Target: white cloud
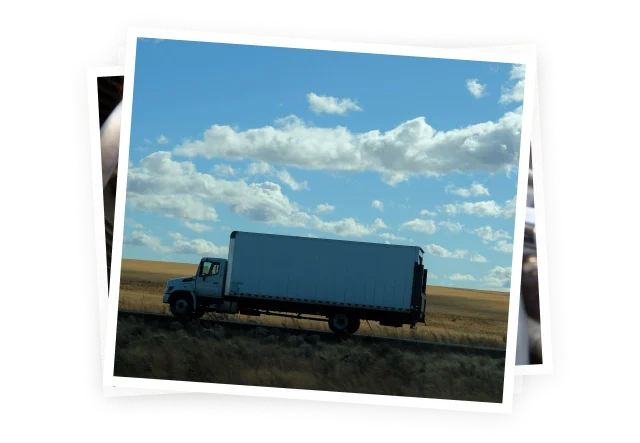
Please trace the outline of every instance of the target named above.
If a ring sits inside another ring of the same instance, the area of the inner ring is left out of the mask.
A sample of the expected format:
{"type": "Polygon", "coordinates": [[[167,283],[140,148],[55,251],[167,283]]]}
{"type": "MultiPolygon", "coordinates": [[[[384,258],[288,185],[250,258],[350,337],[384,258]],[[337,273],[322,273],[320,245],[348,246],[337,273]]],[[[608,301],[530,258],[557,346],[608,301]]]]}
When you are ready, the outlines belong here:
{"type": "Polygon", "coordinates": [[[236,174],[236,170],[231,166],[226,164],[216,164],[213,169],[215,174],[221,176],[233,176],[236,174]]]}
{"type": "Polygon", "coordinates": [[[180,195],[174,194],[169,191],[165,194],[141,194],[134,192],[128,192],[126,204],[136,211],[151,211],[158,212],[170,218],[180,218],[185,219],[214,221],[218,220],[218,215],[215,208],[206,204],[198,198],[191,195],[180,195]]]}
{"type": "Polygon", "coordinates": [[[496,266],[486,275],[482,279],[487,286],[496,287],[503,287],[509,283],[511,279],[512,270],[511,267],[504,267],[496,266]]]}
{"type": "Polygon", "coordinates": [[[484,263],[488,261],[485,257],[477,253],[475,253],[470,257],[470,261],[473,262],[475,262],[484,263]]]}
{"type": "Polygon", "coordinates": [[[410,229],[417,232],[423,232],[421,233],[431,234],[437,231],[436,223],[432,220],[417,219],[406,222],[401,225],[401,229],[410,229]]]}
{"type": "Polygon", "coordinates": [[[466,198],[485,195],[488,196],[490,195],[488,189],[481,184],[474,182],[468,189],[464,188],[456,188],[452,185],[448,185],[445,189],[445,192],[453,194],[459,195],[466,198]]]}
{"type": "Polygon", "coordinates": [[[217,220],[217,213],[210,205],[214,203],[226,205],[233,214],[243,216],[252,221],[294,228],[313,229],[324,232],[330,232],[342,237],[360,237],[374,234],[379,230],[389,228],[381,219],[377,219],[370,225],[363,224],[353,218],[331,221],[322,220],[318,215],[312,215],[304,212],[298,204],[289,200],[283,193],[279,185],[271,182],[249,184],[241,180],[229,180],[221,179],[197,171],[194,163],[173,161],[169,152],[155,152],[141,160],[139,165],[130,168],[128,174],[127,200],[132,209],[156,211],[170,217],[178,217],[193,220],[217,220]]]}
{"type": "Polygon", "coordinates": [[[443,221],[439,221],[441,222],[438,222],[438,225],[443,227],[447,229],[452,232],[460,232],[463,228],[464,226],[458,222],[443,221]]]}
{"type": "Polygon", "coordinates": [[[460,250],[450,251],[438,245],[432,244],[428,244],[425,249],[428,253],[435,256],[447,258],[452,258],[461,259],[465,257],[468,251],[464,250],[460,250]]]}
{"type": "Polygon", "coordinates": [[[491,249],[499,252],[512,253],[513,251],[513,244],[510,242],[505,241],[507,240],[498,240],[495,245],[491,247],[491,249]]]}
{"type": "Polygon", "coordinates": [[[168,232],[168,234],[167,235],[175,240],[186,240],[186,238],[183,234],[175,232],[168,232]]]}
{"type": "Polygon", "coordinates": [[[144,142],[147,144],[151,144],[152,142],[150,139],[146,138],[145,137],[144,142]]]}
{"type": "Polygon", "coordinates": [[[144,227],[142,224],[138,223],[134,220],[128,217],[126,217],[125,220],[125,226],[134,228],[138,230],[144,229],[144,227]]]}
{"type": "Polygon", "coordinates": [[[344,115],[348,110],[359,111],[363,109],[359,107],[354,100],[347,98],[340,99],[329,96],[319,96],[312,92],[306,95],[309,103],[310,109],[314,112],[319,114],[322,113],[335,114],[344,115]]]}
{"type": "Polygon", "coordinates": [[[397,236],[393,234],[389,233],[382,233],[377,235],[388,240],[401,241],[406,241],[407,239],[403,237],[397,236]]]}
{"type": "Polygon", "coordinates": [[[381,212],[384,211],[384,204],[379,200],[374,200],[372,203],[372,207],[381,211],[381,212]]]}
{"type": "Polygon", "coordinates": [[[513,65],[510,75],[511,85],[507,87],[503,86],[501,92],[501,96],[498,103],[507,104],[514,102],[522,102],[524,98],[524,89],[525,67],[524,65],[513,65]]]}
{"type": "Polygon", "coordinates": [[[420,215],[422,216],[426,216],[433,217],[437,216],[437,213],[429,211],[430,210],[424,209],[420,211],[420,215]]]}
{"type": "Polygon", "coordinates": [[[294,115],[278,120],[275,125],[252,129],[240,132],[229,126],[214,125],[205,131],[202,140],[187,141],[173,150],[175,155],[191,157],[202,156],[206,158],[247,159],[311,170],[345,171],[360,172],[366,171],[379,172],[386,183],[394,185],[406,180],[413,176],[439,176],[455,172],[485,171],[489,173],[508,172],[516,167],[519,154],[521,123],[521,108],[513,112],[508,112],[496,122],[487,122],[447,131],[438,131],[429,125],[423,116],[407,121],[386,132],[377,130],[361,133],[351,133],[347,127],[324,128],[310,126],[294,115]]]}
{"type": "Polygon", "coordinates": [[[511,238],[510,234],[504,230],[500,229],[494,231],[491,226],[485,226],[475,229],[473,232],[475,233],[482,239],[486,242],[491,242],[496,241],[502,239],[507,239],[511,238]]]}
{"type": "Polygon", "coordinates": [[[388,227],[381,218],[377,218],[374,222],[372,226],[374,230],[383,229],[388,229],[388,227]]]}
{"type": "Polygon", "coordinates": [[[493,200],[474,202],[467,202],[452,204],[448,204],[441,207],[440,211],[454,216],[457,213],[461,213],[484,217],[486,216],[493,217],[513,218],[515,215],[515,196],[514,199],[506,201],[504,205],[501,205],[493,200]]]}
{"type": "Polygon", "coordinates": [[[314,215],[309,224],[311,227],[324,232],[330,232],[342,237],[360,237],[373,234],[377,229],[386,228],[383,221],[377,218],[372,226],[367,226],[357,222],[354,218],[348,218],[337,221],[324,221],[314,215]]]}
{"type": "Polygon", "coordinates": [[[306,181],[300,183],[295,180],[285,168],[278,170],[272,166],[263,162],[258,163],[251,163],[247,170],[247,174],[254,175],[273,176],[277,178],[283,183],[288,186],[293,190],[296,191],[304,189],[309,189],[306,181]]]}
{"type": "Polygon", "coordinates": [[[468,274],[465,274],[455,273],[447,277],[451,280],[458,281],[475,281],[475,279],[472,275],[468,274]]]}
{"type": "Polygon", "coordinates": [[[166,247],[161,244],[161,240],[157,237],[149,235],[141,231],[133,231],[130,236],[124,236],[123,243],[126,245],[136,247],[147,247],[157,252],[168,252],[169,248],[166,247]]]}
{"type": "Polygon", "coordinates": [[[168,143],[168,139],[163,135],[160,135],[157,139],[157,143],[162,144],[166,144],[168,143]]]}
{"type": "Polygon", "coordinates": [[[466,83],[468,91],[476,98],[480,98],[486,95],[486,85],[480,84],[478,79],[467,79],[466,83]]]}
{"type": "Polygon", "coordinates": [[[317,205],[316,211],[320,213],[327,212],[332,212],[335,208],[335,206],[325,203],[326,204],[321,204],[317,205]]]}
{"type": "Polygon", "coordinates": [[[213,229],[209,226],[201,223],[194,223],[187,221],[186,221],[182,224],[186,227],[196,232],[200,233],[212,230],[213,229]]]}
{"type": "Polygon", "coordinates": [[[228,246],[218,246],[204,239],[196,239],[188,240],[184,238],[176,239],[171,250],[176,253],[195,255],[200,257],[209,256],[222,258],[226,258],[228,254],[228,246]]]}

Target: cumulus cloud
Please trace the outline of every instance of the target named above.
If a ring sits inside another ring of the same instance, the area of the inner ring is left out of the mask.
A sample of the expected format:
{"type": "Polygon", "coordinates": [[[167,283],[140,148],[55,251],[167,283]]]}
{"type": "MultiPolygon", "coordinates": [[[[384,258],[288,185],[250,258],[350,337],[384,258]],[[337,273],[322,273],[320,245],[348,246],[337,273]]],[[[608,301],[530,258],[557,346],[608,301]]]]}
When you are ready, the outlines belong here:
{"type": "Polygon", "coordinates": [[[387,227],[382,220],[378,219],[370,226],[364,225],[358,222],[353,218],[348,218],[337,221],[324,221],[314,215],[309,225],[316,229],[325,232],[330,232],[342,237],[360,237],[370,235],[376,232],[377,229],[383,229],[387,227]]]}
{"type": "Polygon", "coordinates": [[[210,226],[200,223],[194,223],[187,221],[186,221],[182,224],[187,228],[199,233],[209,231],[212,229],[210,226]]]}
{"type": "Polygon", "coordinates": [[[438,225],[447,229],[452,232],[460,232],[463,228],[464,226],[458,222],[443,221],[439,221],[441,222],[438,222],[438,225]]]}
{"type": "Polygon", "coordinates": [[[498,240],[495,245],[491,247],[492,250],[500,252],[511,253],[513,252],[513,244],[504,240],[498,240]]]}
{"type": "Polygon", "coordinates": [[[160,213],[169,218],[178,218],[195,220],[218,221],[218,214],[214,207],[206,204],[198,198],[187,194],[173,194],[168,190],[166,194],[161,194],[128,192],[126,204],[131,208],[137,211],[156,212],[160,213]]]}
{"type": "Polygon", "coordinates": [[[513,199],[506,201],[504,205],[499,204],[493,200],[486,201],[457,203],[453,204],[448,204],[441,207],[440,211],[450,215],[454,215],[458,213],[462,213],[482,217],[494,217],[513,218],[515,215],[515,196],[513,199]]]}
{"type": "Polygon", "coordinates": [[[144,246],[152,248],[155,252],[172,252],[182,254],[196,255],[200,257],[205,256],[215,256],[223,258],[227,257],[228,251],[228,246],[218,246],[204,239],[190,239],[178,232],[168,232],[167,236],[174,240],[172,247],[162,245],[160,239],[140,232],[133,232],[132,236],[125,239],[125,243],[134,246],[144,246]]]}
{"type": "Polygon", "coordinates": [[[496,266],[486,275],[481,279],[487,286],[494,287],[503,287],[509,283],[511,279],[512,270],[511,267],[506,267],[496,266]]]}
{"type": "Polygon", "coordinates": [[[384,207],[383,203],[379,200],[374,200],[372,203],[372,207],[381,211],[384,211],[384,207]]]}
{"type": "Polygon", "coordinates": [[[327,212],[332,212],[335,208],[335,206],[325,203],[326,204],[321,204],[317,205],[316,211],[320,213],[327,212]]]}
{"type": "Polygon", "coordinates": [[[160,135],[157,139],[157,143],[162,144],[166,144],[168,143],[168,139],[163,135],[160,135]]]}
{"type": "Polygon", "coordinates": [[[128,217],[125,217],[125,226],[134,228],[138,230],[144,229],[144,227],[143,225],[128,217]]]}
{"type": "Polygon", "coordinates": [[[468,251],[464,250],[460,250],[458,249],[454,251],[450,251],[445,248],[438,245],[432,244],[426,245],[426,251],[431,255],[447,258],[452,258],[461,259],[465,257],[468,251]]]}
{"type": "Polygon", "coordinates": [[[467,79],[466,83],[468,91],[476,98],[480,98],[486,95],[486,85],[480,84],[478,79],[467,79]]]}
{"type": "Polygon", "coordinates": [[[485,257],[477,253],[475,253],[471,255],[470,260],[471,262],[475,262],[484,263],[488,261],[485,257]]]}
{"type": "Polygon", "coordinates": [[[214,173],[218,176],[233,176],[236,174],[236,170],[231,166],[226,164],[216,164],[213,168],[214,173]]]}
{"type": "Polygon", "coordinates": [[[421,233],[431,234],[437,231],[437,226],[433,220],[428,220],[420,219],[416,218],[416,219],[406,222],[401,225],[401,229],[410,229],[417,232],[423,232],[421,233]]]}
{"type": "Polygon", "coordinates": [[[302,182],[297,182],[286,169],[279,170],[268,164],[263,162],[251,163],[247,170],[247,174],[252,175],[272,176],[277,178],[281,182],[288,186],[293,190],[296,191],[304,189],[309,189],[306,181],[302,182]]]}
{"type": "Polygon", "coordinates": [[[194,255],[201,257],[206,256],[210,256],[222,258],[226,258],[228,254],[228,246],[218,246],[213,243],[203,239],[190,239],[180,238],[175,240],[172,249],[174,253],[194,255]]]}
{"type": "Polygon", "coordinates": [[[445,192],[458,195],[466,198],[485,195],[488,196],[490,195],[488,189],[481,184],[475,182],[468,188],[457,188],[453,185],[449,185],[445,188],[445,192]]]}
{"type": "Polygon", "coordinates": [[[388,227],[381,218],[377,218],[374,222],[372,226],[374,230],[383,229],[388,229],[388,227]]]}
{"type": "Polygon", "coordinates": [[[465,274],[455,273],[447,277],[451,280],[458,281],[473,281],[477,280],[471,275],[469,274],[465,274]]]}
{"type": "Polygon", "coordinates": [[[386,239],[387,240],[402,241],[406,241],[407,239],[403,237],[394,235],[395,234],[387,233],[380,233],[379,236],[386,239]]]}
{"type": "Polygon", "coordinates": [[[510,75],[510,81],[508,86],[503,86],[501,90],[501,96],[498,103],[507,104],[514,102],[522,102],[524,98],[524,89],[525,67],[524,65],[513,65],[510,75]]]}
{"type": "Polygon", "coordinates": [[[501,239],[508,239],[512,236],[507,232],[501,229],[495,230],[490,226],[483,226],[485,227],[476,228],[473,232],[486,242],[490,242],[497,241],[501,239]]]}
{"type": "Polygon", "coordinates": [[[146,247],[151,249],[157,252],[168,252],[169,248],[166,247],[161,244],[161,240],[157,237],[147,234],[141,231],[134,231],[128,236],[124,236],[123,243],[126,245],[136,247],[146,247]]]}
{"type": "MultiPolygon", "coordinates": [[[[167,216],[177,216],[176,205],[184,218],[198,219],[186,209],[190,206],[206,214],[205,209],[211,209],[208,204],[217,203],[226,205],[232,213],[243,216],[252,221],[295,228],[311,228],[345,237],[351,236],[358,237],[374,234],[376,230],[387,228],[382,220],[376,219],[372,225],[365,225],[351,218],[334,221],[326,221],[315,215],[311,215],[303,211],[299,205],[283,194],[280,186],[274,182],[255,183],[249,184],[241,180],[228,180],[216,178],[208,174],[198,172],[194,164],[188,161],[180,162],[174,161],[169,152],[155,152],[141,160],[138,166],[131,167],[128,172],[128,180],[127,201],[136,209],[156,210],[167,216]],[[167,211],[167,204],[171,211],[167,211]]],[[[214,219],[210,217],[201,219],[214,219]]]]}
{"type": "Polygon", "coordinates": [[[437,216],[437,213],[435,212],[430,211],[426,209],[424,209],[420,211],[420,215],[423,216],[433,217],[437,216]]]}
{"type": "Polygon", "coordinates": [[[310,109],[314,112],[318,114],[322,113],[344,115],[348,110],[357,111],[362,111],[362,108],[358,106],[354,100],[347,98],[340,99],[329,96],[320,96],[312,92],[307,95],[310,109]]]}
{"type": "Polygon", "coordinates": [[[380,173],[383,181],[391,185],[395,185],[414,176],[439,176],[455,172],[508,172],[516,167],[519,154],[521,123],[521,108],[515,111],[508,112],[495,122],[490,121],[447,131],[438,131],[429,125],[423,116],[402,123],[388,131],[373,130],[362,133],[353,133],[346,127],[325,128],[310,126],[296,116],[291,116],[277,120],[275,125],[239,131],[229,126],[214,125],[205,131],[202,139],[183,142],[172,151],[176,155],[190,157],[201,156],[207,158],[246,159],[295,167],[300,169],[360,172],[367,171],[380,173]]]}

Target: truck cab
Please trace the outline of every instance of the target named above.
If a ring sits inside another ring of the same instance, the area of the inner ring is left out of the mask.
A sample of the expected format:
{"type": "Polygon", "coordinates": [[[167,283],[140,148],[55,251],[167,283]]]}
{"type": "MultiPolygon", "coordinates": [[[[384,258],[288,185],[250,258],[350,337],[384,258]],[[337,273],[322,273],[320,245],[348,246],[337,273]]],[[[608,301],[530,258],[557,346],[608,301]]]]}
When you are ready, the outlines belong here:
{"type": "Polygon", "coordinates": [[[224,294],[227,265],[227,259],[205,257],[200,260],[195,276],[182,277],[169,280],[164,290],[163,302],[169,304],[172,313],[178,317],[184,317],[199,318],[209,310],[214,310],[221,302],[224,294]]]}

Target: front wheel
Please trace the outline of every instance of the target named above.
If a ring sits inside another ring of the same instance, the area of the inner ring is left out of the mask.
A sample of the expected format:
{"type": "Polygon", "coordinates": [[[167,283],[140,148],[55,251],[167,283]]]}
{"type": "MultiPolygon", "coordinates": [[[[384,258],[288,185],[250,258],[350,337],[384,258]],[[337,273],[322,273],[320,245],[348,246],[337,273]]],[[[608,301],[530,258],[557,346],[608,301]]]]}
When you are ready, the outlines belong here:
{"type": "Polygon", "coordinates": [[[191,318],[194,312],[193,307],[193,300],[189,295],[185,294],[181,294],[173,298],[170,303],[170,309],[173,315],[181,320],[185,320],[191,318]]]}
{"type": "Polygon", "coordinates": [[[194,319],[198,319],[204,316],[207,311],[206,308],[206,306],[200,305],[193,311],[193,313],[191,317],[194,319]]]}

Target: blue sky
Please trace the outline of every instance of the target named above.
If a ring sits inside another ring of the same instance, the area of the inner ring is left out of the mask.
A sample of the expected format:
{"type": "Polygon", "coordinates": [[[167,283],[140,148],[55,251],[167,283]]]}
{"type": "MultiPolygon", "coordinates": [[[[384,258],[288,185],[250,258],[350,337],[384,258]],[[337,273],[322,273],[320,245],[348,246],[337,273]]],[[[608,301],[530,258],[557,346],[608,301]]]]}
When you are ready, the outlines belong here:
{"type": "Polygon", "coordinates": [[[514,220],[524,67],[506,64],[192,42],[143,39],[137,44],[123,258],[197,263],[202,255],[226,256],[230,231],[238,230],[422,246],[432,285],[509,290],[514,220]]]}

